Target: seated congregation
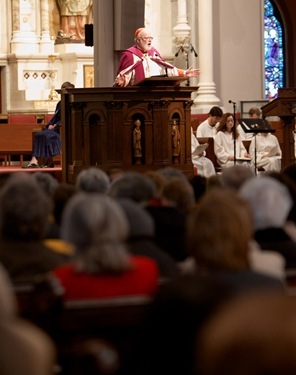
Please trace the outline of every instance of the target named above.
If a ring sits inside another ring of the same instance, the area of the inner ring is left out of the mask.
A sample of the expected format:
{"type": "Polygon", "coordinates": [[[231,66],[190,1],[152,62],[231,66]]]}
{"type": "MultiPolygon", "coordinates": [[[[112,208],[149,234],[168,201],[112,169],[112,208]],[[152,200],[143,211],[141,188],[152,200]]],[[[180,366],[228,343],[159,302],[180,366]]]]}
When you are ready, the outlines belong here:
{"type": "MultiPolygon", "coordinates": [[[[255,292],[267,296],[275,296],[285,304],[286,298],[293,298],[294,287],[287,275],[296,268],[296,177],[294,165],[279,171],[268,171],[256,176],[251,169],[240,164],[233,164],[208,177],[194,173],[187,177],[179,169],[168,167],[142,173],[131,171],[106,171],[93,167],[82,170],[73,185],[57,182],[52,175],[39,172],[27,173],[23,171],[8,175],[0,188],[0,263],[11,285],[8,289],[0,283],[0,293],[7,293],[15,301],[17,310],[9,313],[37,339],[27,347],[29,356],[31,346],[40,345],[35,355],[41,360],[30,364],[40,368],[28,372],[43,375],[51,373],[68,374],[142,374],[161,373],[193,375],[205,375],[213,373],[207,359],[211,353],[212,327],[219,323],[220,313],[234,310],[231,304],[246,298],[255,292]],[[200,350],[205,352],[204,361],[199,361],[200,350]]],[[[6,351],[13,350],[19,339],[14,331],[15,340],[6,342],[6,351]]],[[[6,304],[2,303],[0,317],[5,324],[6,304]]],[[[6,360],[13,369],[13,356],[6,356],[6,360]]],[[[227,128],[227,117],[225,113],[220,122],[227,128]]],[[[278,333],[275,329],[270,333],[269,342],[278,333]]],[[[274,317],[283,316],[281,311],[276,311],[274,317]]],[[[269,344],[267,340],[261,343],[264,348],[269,344]]],[[[270,310],[268,314],[273,317],[274,310],[270,310]]],[[[236,313],[235,318],[245,320],[236,313]]]]}

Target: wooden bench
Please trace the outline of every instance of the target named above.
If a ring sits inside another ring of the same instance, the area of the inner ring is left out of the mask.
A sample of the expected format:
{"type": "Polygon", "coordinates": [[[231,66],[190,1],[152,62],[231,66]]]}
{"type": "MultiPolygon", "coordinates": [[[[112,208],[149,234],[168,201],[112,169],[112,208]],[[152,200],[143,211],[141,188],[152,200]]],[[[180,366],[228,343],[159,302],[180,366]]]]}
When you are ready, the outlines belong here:
{"type": "Polygon", "coordinates": [[[19,315],[46,331],[53,340],[57,349],[58,361],[65,374],[77,354],[77,347],[81,348],[87,343],[96,341],[110,344],[118,354],[120,363],[124,360],[140,334],[153,299],[147,296],[132,296],[116,297],[94,300],[83,300],[67,302],[63,302],[63,289],[57,279],[49,275],[43,278],[32,283],[15,285],[15,292],[18,303],[19,315]]]}
{"type": "Polygon", "coordinates": [[[5,162],[5,166],[10,165],[11,155],[20,155],[20,164],[23,165],[23,155],[32,155],[32,134],[33,130],[41,130],[41,127],[36,123],[28,123],[26,124],[0,124],[0,155],[4,155],[5,162]]]}
{"type": "Polygon", "coordinates": [[[8,123],[11,124],[30,124],[35,123],[36,125],[38,121],[38,117],[36,114],[30,113],[15,113],[13,114],[8,114],[8,123]]]}

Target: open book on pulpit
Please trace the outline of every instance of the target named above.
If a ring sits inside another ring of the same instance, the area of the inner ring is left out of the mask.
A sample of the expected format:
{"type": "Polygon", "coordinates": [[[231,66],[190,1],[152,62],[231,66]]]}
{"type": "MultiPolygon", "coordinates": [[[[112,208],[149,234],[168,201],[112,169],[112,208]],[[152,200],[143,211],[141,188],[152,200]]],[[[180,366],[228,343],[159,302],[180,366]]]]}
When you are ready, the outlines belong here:
{"type": "Polygon", "coordinates": [[[157,76],[152,76],[148,78],[146,78],[138,82],[137,82],[135,86],[175,86],[180,85],[181,82],[186,81],[187,81],[188,77],[175,76],[159,75],[157,76]]]}
{"type": "Polygon", "coordinates": [[[262,133],[274,133],[276,130],[272,128],[268,121],[264,119],[256,118],[239,118],[238,121],[245,133],[255,133],[253,134],[262,133]]]}

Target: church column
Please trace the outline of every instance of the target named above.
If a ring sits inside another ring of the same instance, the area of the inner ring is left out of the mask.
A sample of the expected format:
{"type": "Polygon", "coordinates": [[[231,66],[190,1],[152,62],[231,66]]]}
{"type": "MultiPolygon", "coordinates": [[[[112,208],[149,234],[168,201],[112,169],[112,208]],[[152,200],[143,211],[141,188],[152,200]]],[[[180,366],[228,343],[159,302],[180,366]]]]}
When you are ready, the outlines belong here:
{"type": "Polygon", "coordinates": [[[39,46],[38,39],[36,31],[36,2],[32,1],[18,0],[12,0],[11,7],[12,5],[12,29],[11,52],[16,53],[30,54],[39,52],[39,46]],[[28,45],[30,47],[28,50],[28,45]]]}
{"type": "Polygon", "coordinates": [[[55,40],[51,39],[50,33],[49,12],[49,5],[48,0],[41,0],[40,4],[41,10],[41,35],[40,48],[40,52],[43,53],[52,54],[54,51],[54,41],[55,40]]]}
{"type": "Polygon", "coordinates": [[[99,1],[94,1],[93,8],[94,28],[93,32],[94,42],[94,81],[95,87],[109,87],[113,85],[114,79],[114,60],[113,29],[114,31],[113,22],[113,15],[114,13],[113,2],[109,0],[101,0],[99,1]]]}
{"type": "Polygon", "coordinates": [[[191,28],[188,24],[187,13],[187,9],[186,0],[178,0],[177,3],[178,14],[177,17],[177,24],[173,29],[176,35],[182,35],[189,36],[191,28]]]}
{"type": "Polygon", "coordinates": [[[216,95],[216,86],[213,80],[213,25],[213,11],[212,0],[198,0],[198,23],[199,45],[199,66],[201,73],[199,83],[198,82],[199,89],[192,108],[192,113],[208,113],[211,107],[215,105],[220,105],[220,100],[216,95]]]}
{"type": "Polygon", "coordinates": [[[178,10],[177,19],[177,23],[173,30],[175,36],[173,39],[173,43],[175,47],[177,56],[175,64],[178,66],[186,69],[188,65],[190,39],[190,35],[191,29],[188,23],[187,12],[187,7],[186,0],[177,0],[177,12],[178,10]],[[185,60],[185,66],[184,63],[184,58],[185,60]]]}

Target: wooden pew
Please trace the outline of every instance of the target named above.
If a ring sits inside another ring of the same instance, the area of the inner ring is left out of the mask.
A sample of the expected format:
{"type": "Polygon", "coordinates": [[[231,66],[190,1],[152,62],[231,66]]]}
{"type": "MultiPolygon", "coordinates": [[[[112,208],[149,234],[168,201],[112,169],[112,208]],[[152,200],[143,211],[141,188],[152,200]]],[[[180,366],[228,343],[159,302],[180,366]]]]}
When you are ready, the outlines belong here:
{"type": "Polygon", "coordinates": [[[36,123],[29,123],[25,124],[0,124],[0,154],[5,156],[5,166],[10,165],[10,155],[20,155],[20,163],[22,166],[23,160],[23,155],[28,155],[32,154],[32,131],[36,129],[41,130],[41,127],[36,123]]]}
{"type": "Polygon", "coordinates": [[[8,123],[11,124],[28,124],[33,123],[37,124],[38,118],[36,114],[30,113],[15,113],[11,114],[8,114],[8,123]]]}
{"type": "Polygon", "coordinates": [[[33,283],[15,285],[15,292],[18,303],[19,315],[35,324],[47,332],[56,345],[58,357],[58,364],[62,369],[61,374],[68,374],[67,370],[73,366],[73,361],[77,360],[77,347],[81,351],[90,343],[110,345],[118,356],[119,362],[123,363],[132,346],[139,336],[145,321],[146,315],[149,311],[153,298],[144,296],[131,296],[117,297],[95,300],[83,300],[67,302],[63,302],[63,289],[58,280],[52,276],[48,275],[33,283]]]}

